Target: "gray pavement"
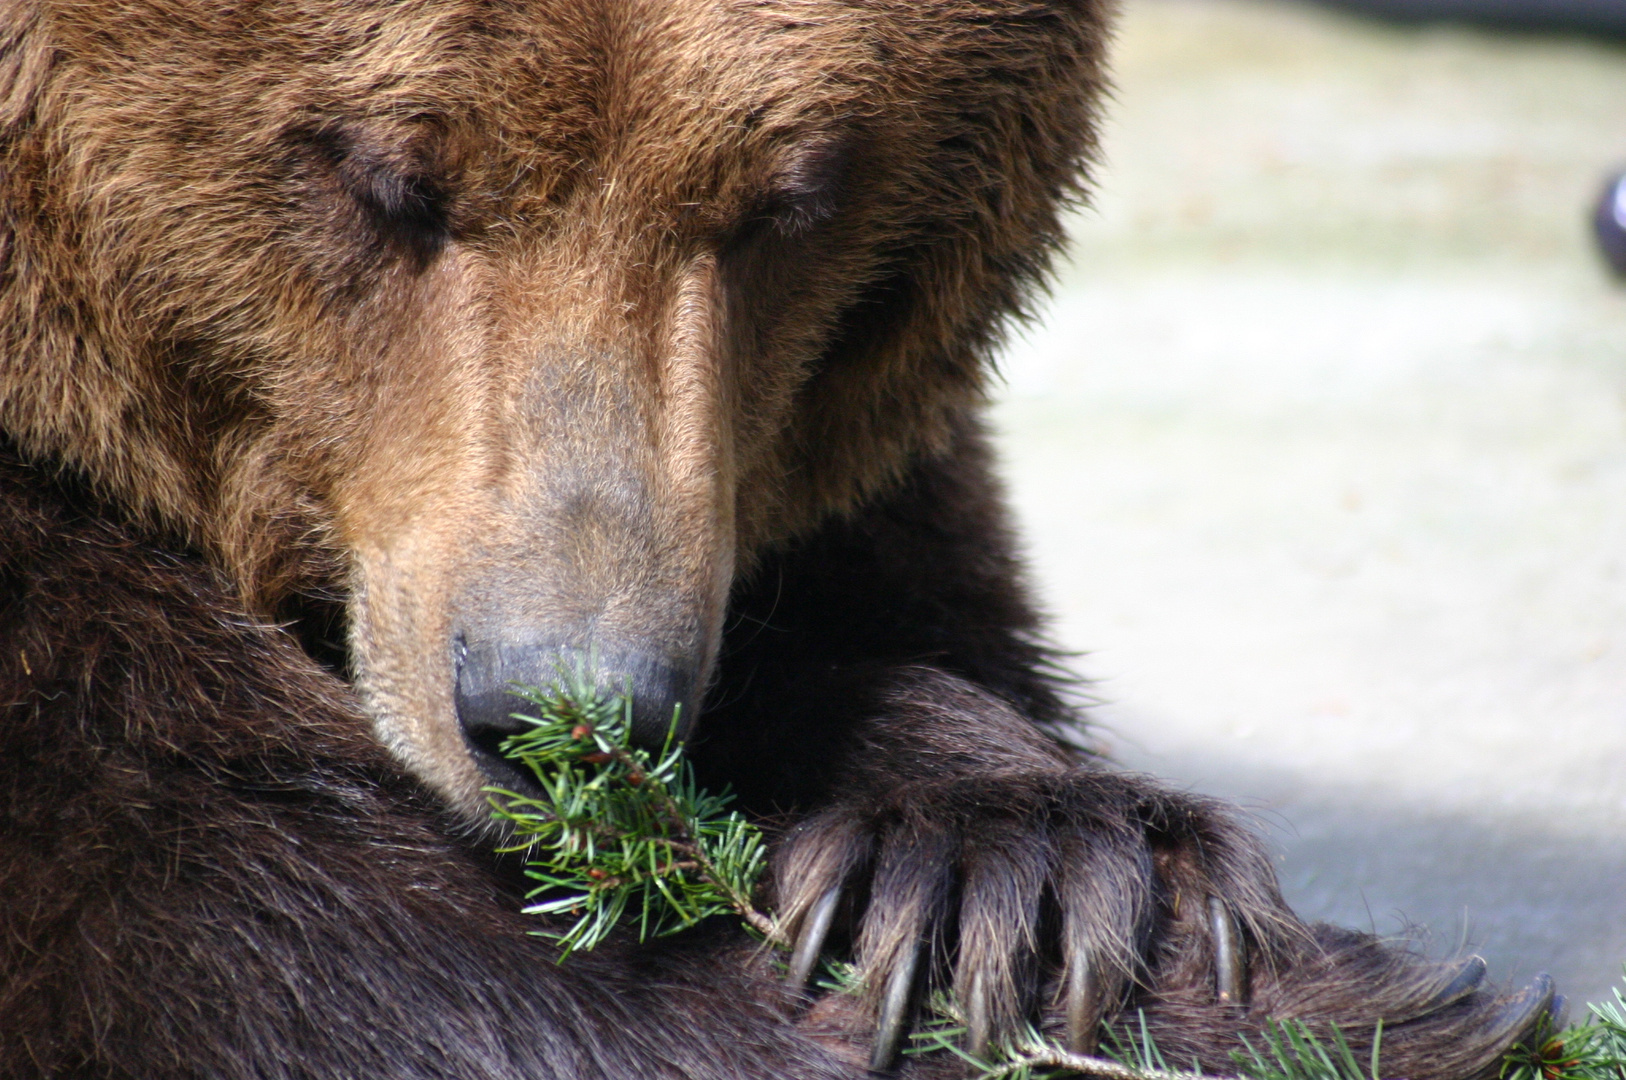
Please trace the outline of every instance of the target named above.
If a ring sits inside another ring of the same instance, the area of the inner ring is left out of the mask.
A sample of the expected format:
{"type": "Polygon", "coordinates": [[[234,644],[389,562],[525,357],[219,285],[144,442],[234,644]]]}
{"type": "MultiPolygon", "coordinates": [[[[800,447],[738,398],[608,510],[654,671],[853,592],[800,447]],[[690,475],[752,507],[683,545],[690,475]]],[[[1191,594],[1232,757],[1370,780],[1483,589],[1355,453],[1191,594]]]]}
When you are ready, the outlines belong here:
{"type": "Polygon", "coordinates": [[[1550,970],[1573,999],[1596,1000],[1617,984],[1626,954],[1626,289],[1608,282],[1585,231],[1590,204],[1610,167],[1626,162],[1626,48],[1576,41],[1385,27],[1326,10],[1258,0],[1129,0],[1116,57],[1118,92],[1095,211],[1079,215],[1074,258],[1043,321],[1009,348],[996,423],[1042,596],[1101,699],[1098,734],[1127,764],[1246,801],[1278,842],[1288,896],[1304,915],[1390,932],[1424,923],[1441,953],[1467,938],[1504,982],[1550,970]]]}

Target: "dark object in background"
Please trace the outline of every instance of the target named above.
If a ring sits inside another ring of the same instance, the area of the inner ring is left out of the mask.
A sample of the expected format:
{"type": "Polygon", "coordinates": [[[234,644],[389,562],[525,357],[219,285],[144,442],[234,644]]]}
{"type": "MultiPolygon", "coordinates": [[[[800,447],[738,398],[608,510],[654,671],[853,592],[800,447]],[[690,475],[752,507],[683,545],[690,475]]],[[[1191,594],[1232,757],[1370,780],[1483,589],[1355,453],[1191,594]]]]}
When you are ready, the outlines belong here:
{"type": "MultiPolygon", "coordinates": [[[[1626,40],[1626,0],[1316,0],[1324,6],[1410,24],[1453,22],[1507,30],[1563,32],[1626,40]]],[[[1593,231],[1601,252],[1616,276],[1626,281],[1626,173],[1617,174],[1610,180],[1594,208],[1593,231]]]]}
{"type": "Polygon", "coordinates": [[[1324,5],[1404,22],[1457,22],[1519,30],[1562,31],[1626,39],[1626,0],[1320,0],[1324,5]]]}
{"type": "Polygon", "coordinates": [[[1626,279],[1626,171],[1614,176],[1607,184],[1598,201],[1593,216],[1594,234],[1603,255],[1617,276],[1626,279]]]}

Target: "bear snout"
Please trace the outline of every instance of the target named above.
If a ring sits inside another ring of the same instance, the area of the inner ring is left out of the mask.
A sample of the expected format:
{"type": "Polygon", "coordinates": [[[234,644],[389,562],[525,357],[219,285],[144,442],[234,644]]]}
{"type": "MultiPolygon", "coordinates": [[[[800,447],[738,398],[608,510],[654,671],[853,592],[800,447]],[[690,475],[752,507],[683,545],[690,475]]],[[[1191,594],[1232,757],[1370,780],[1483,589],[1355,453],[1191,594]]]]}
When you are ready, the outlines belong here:
{"type": "Polygon", "coordinates": [[[594,643],[585,647],[563,642],[507,642],[459,638],[454,700],[458,722],[472,757],[493,783],[523,792],[535,785],[501,753],[502,742],[529,726],[518,715],[532,707],[512,694],[516,684],[541,688],[587,676],[607,692],[630,693],[632,707],[631,740],[635,745],[658,753],[671,737],[681,740],[692,726],[698,705],[699,663],[684,665],[642,649],[594,643]]]}

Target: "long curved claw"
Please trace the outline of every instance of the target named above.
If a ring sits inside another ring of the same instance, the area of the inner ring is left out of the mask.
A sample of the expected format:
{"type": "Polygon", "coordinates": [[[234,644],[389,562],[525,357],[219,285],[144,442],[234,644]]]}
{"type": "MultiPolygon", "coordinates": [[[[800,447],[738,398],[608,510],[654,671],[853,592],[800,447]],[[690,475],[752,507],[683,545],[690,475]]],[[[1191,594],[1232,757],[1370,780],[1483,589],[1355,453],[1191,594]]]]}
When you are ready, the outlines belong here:
{"type": "Polygon", "coordinates": [[[986,979],[983,972],[979,970],[973,976],[971,988],[965,1006],[967,1028],[966,1051],[970,1056],[980,1059],[984,1057],[991,1039],[992,1018],[986,979]]]}
{"type": "Polygon", "coordinates": [[[1535,1026],[1542,1015],[1551,1013],[1554,1003],[1554,984],[1549,975],[1544,973],[1537,976],[1533,983],[1512,1000],[1502,1007],[1495,1026],[1500,1032],[1499,1039],[1511,1042],[1526,1036],[1535,1026]]]}
{"type": "Polygon", "coordinates": [[[1453,976],[1430,1000],[1426,1011],[1431,1012],[1437,1011],[1457,1002],[1473,993],[1483,981],[1487,968],[1486,962],[1480,957],[1476,955],[1468,958],[1453,976]]]}
{"type": "Polygon", "coordinates": [[[900,1045],[913,1009],[919,958],[925,942],[922,938],[908,948],[890,973],[881,1003],[878,1026],[869,1065],[870,1071],[881,1072],[889,1070],[897,1058],[900,1045]]]}
{"type": "Polygon", "coordinates": [[[816,901],[803,920],[791,961],[788,979],[790,985],[800,990],[806,988],[821,954],[833,920],[843,887],[839,884],[830,888],[816,901]]]}
{"type": "Polygon", "coordinates": [[[1064,985],[1066,1000],[1066,1045],[1070,1052],[1082,1055],[1092,1055],[1097,1047],[1101,1007],[1100,987],[1086,949],[1081,948],[1069,949],[1064,985]]]}
{"type": "Polygon", "coordinates": [[[1234,920],[1222,901],[1215,896],[1208,899],[1209,924],[1213,943],[1216,989],[1216,1000],[1219,1004],[1241,1006],[1245,1004],[1245,957],[1234,920]]]}

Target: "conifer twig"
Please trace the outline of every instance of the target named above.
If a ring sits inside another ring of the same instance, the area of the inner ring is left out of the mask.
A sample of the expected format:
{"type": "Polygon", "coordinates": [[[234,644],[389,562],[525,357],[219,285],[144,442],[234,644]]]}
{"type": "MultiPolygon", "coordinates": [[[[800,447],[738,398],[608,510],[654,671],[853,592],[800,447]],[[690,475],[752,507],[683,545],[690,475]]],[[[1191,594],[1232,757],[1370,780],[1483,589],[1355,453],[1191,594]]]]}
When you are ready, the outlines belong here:
{"type": "Polygon", "coordinates": [[[1054,1069],[1064,1074],[1108,1080],[1234,1080],[1218,1074],[1130,1066],[1118,1061],[1087,1055],[1074,1054],[1054,1045],[1044,1049],[1023,1053],[1007,1061],[991,1065],[977,1075],[977,1080],[1017,1080],[1031,1076],[1036,1069],[1054,1069]]]}
{"type": "Polygon", "coordinates": [[[1020,1035],[993,1046],[986,1059],[970,1054],[959,1045],[966,1030],[959,1006],[949,994],[934,994],[930,1006],[935,1017],[910,1036],[916,1045],[904,1052],[912,1055],[946,1050],[972,1067],[974,1080],[1044,1080],[1075,1076],[1105,1080],[1240,1080],[1234,1077],[1170,1068],[1146,1034],[1142,1017],[1142,1039],[1135,1041],[1116,1040],[1116,1059],[1073,1053],[1046,1037],[1030,1024],[1020,1035]]]}
{"type": "Polygon", "coordinates": [[[725,811],[731,795],[700,790],[671,733],[658,756],[630,744],[631,704],[628,695],[606,693],[583,671],[545,688],[515,687],[513,694],[531,707],[513,715],[531,726],[503,742],[502,752],[531,771],[538,785],[533,793],[488,788],[494,815],[510,824],[514,840],[502,850],[525,853],[527,875],[539,883],[528,898],[542,898],[525,909],[531,914],[576,916],[568,931],[537,931],[563,944],[562,961],[577,949],[592,949],[629,915],[635,921],[640,940],[672,933],[712,915],[732,912],[771,942],[781,937],[773,920],[754,906],[753,895],[765,861],[762,833],[736,812],[725,811]]]}

